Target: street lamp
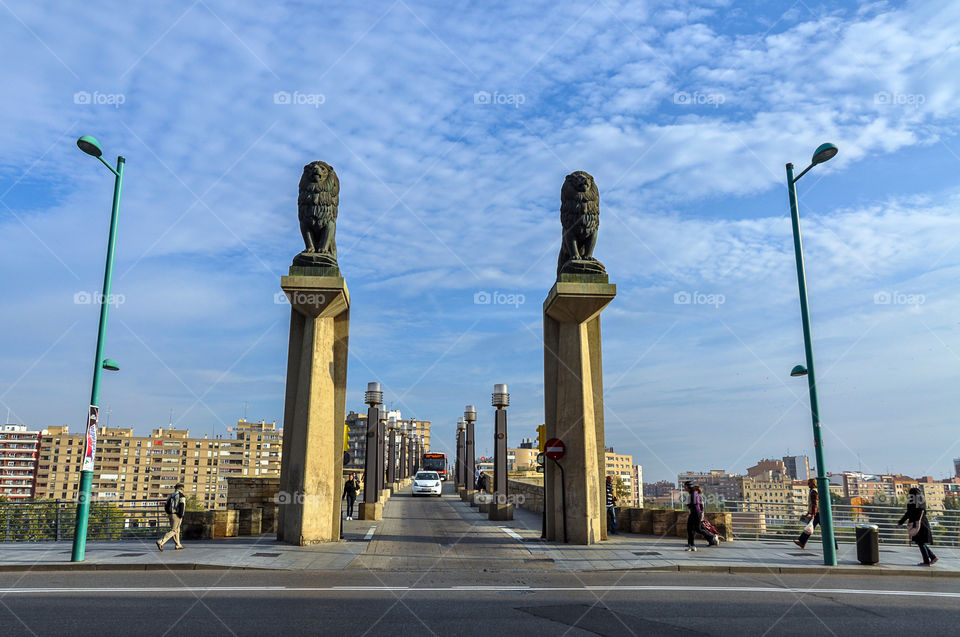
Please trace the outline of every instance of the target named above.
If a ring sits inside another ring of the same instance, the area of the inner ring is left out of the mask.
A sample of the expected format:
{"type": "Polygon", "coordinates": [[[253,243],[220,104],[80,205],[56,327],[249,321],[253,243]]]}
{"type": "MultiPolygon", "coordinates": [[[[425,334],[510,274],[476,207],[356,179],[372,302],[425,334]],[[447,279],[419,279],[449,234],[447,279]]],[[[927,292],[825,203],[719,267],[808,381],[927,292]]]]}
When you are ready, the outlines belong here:
{"type": "Polygon", "coordinates": [[[507,468],[507,415],[506,408],[510,403],[507,384],[495,384],[491,399],[491,405],[495,407],[494,440],[494,472],[493,489],[496,505],[505,505],[508,495],[507,468]]]}
{"type": "Polygon", "coordinates": [[[461,485],[466,489],[466,482],[464,478],[465,460],[464,456],[465,438],[465,422],[463,417],[459,417],[457,424],[456,451],[456,476],[455,481],[459,489],[461,485]]]}
{"type": "Polygon", "coordinates": [[[100,303],[100,312],[91,397],[88,413],[84,452],[80,481],[71,561],[79,562],[84,560],[90,505],[92,480],[94,471],[96,452],[96,438],[99,414],[99,402],[101,369],[116,371],[120,367],[114,359],[104,358],[104,346],[111,296],[112,272],[116,241],[117,225],[125,158],[118,155],[116,169],[102,158],[103,152],[99,142],[91,136],[82,136],[77,141],[77,146],[84,152],[100,160],[115,176],[115,182],[105,268],[104,280],[100,303]]]}
{"type": "Polygon", "coordinates": [[[787,182],[792,223],[806,360],[806,369],[801,365],[794,366],[790,376],[807,376],[808,382],[811,415],[813,424],[814,444],[817,467],[817,477],[824,565],[837,566],[833,519],[828,480],[823,450],[822,429],[819,414],[809,313],[804,266],[796,189],[795,183],[814,166],[829,160],[837,154],[838,150],[836,145],[829,143],[823,143],[815,150],[811,160],[811,164],[795,177],[793,163],[786,163],[787,182]]]}
{"type": "Polygon", "coordinates": [[[464,447],[465,458],[464,473],[465,485],[468,492],[475,491],[476,474],[475,422],[477,418],[477,413],[474,405],[466,405],[464,413],[464,419],[466,423],[465,434],[465,449],[464,447]]]}

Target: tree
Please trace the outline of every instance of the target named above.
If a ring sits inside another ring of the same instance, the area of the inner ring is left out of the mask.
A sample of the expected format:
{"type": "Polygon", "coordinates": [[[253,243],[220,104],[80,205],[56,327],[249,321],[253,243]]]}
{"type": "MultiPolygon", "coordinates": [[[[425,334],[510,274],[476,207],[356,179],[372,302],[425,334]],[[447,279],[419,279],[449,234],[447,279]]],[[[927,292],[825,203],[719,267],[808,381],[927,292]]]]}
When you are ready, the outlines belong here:
{"type": "Polygon", "coordinates": [[[632,495],[620,476],[615,478],[614,485],[614,493],[618,503],[623,503],[632,499],[632,495]]]}
{"type": "Polygon", "coordinates": [[[185,511],[199,512],[206,511],[205,505],[201,502],[196,494],[191,494],[187,496],[185,504],[185,511]]]}

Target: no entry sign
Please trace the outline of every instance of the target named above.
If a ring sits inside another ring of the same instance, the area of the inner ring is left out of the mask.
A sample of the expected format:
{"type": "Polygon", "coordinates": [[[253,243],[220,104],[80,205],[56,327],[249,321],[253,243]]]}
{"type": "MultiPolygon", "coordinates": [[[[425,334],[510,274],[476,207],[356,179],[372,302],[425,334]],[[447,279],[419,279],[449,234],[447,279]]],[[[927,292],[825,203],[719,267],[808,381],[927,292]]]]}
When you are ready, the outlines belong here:
{"type": "Polygon", "coordinates": [[[547,441],[545,445],[545,453],[546,457],[555,460],[561,459],[565,453],[565,444],[560,439],[552,438],[547,441]]]}

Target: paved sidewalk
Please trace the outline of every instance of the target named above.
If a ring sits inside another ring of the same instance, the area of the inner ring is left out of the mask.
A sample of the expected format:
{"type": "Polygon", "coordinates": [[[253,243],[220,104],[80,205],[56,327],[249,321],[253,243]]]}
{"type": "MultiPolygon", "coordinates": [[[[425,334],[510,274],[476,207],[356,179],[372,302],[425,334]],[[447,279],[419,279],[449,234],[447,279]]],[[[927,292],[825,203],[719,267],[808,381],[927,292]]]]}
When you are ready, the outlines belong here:
{"type": "Polygon", "coordinates": [[[914,545],[881,545],[881,564],[867,567],[857,563],[854,544],[840,544],[838,567],[823,567],[819,541],[813,540],[804,551],[789,542],[736,541],[709,548],[703,542],[696,553],[685,552],[685,539],[618,534],[605,543],[588,547],[545,542],[540,539],[541,516],[519,508],[512,522],[490,522],[485,515],[449,493],[441,499],[415,500],[399,494],[387,502],[383,521],[344,521],[344,542],[301,547],[278,543],[273,535],[185,542],[186,549],[178,552],[169,544],[161,554],[152,540],[88,542],[85,563],[70,563],[70,542],[22,543],[0,543],[0,571],[51,570],[242,569],[317,570],[367,569],[418,570],[565,571],[569,572],[630,570],[731,572],[738,573],[810,573],[916,575],[960,577],[960,549],[934,547],[941,561],[932,568],[917,567],[919,552],[914,545]]]}

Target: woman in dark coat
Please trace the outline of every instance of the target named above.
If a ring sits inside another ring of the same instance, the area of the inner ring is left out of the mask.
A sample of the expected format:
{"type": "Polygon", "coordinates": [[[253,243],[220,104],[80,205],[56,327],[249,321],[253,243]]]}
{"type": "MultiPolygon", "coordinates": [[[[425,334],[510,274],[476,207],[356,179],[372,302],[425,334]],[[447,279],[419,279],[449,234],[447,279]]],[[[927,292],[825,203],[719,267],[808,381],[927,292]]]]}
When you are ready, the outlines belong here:
{"type": "Polygon", "coordinates": [[[703,524],[704,516],[704,507],[701,486],[686,482],[684,486],[688,494],[688,500],[687,507],[689,511],[687,523],[687,533],[688,545],[685,551],[697,551],[694,542],[695,534],[699,534],[706,538],[709,546],[715,546],[719,545],[719,536],[709,533],[703,524]]]}
{"type": "Polygon", "coordinates": [[[917,486],[909,489],[907,510],[903,517],[899,520],[898,525],[903,525],[905,521],[909,521],[913,526],[919,523],[919,531],[910,539],[919,546],[923,561],[919,566],[931,566],[939,560],[927,545],[932,543],[932,532],[926,514],[924,497],[917,486]]]}

